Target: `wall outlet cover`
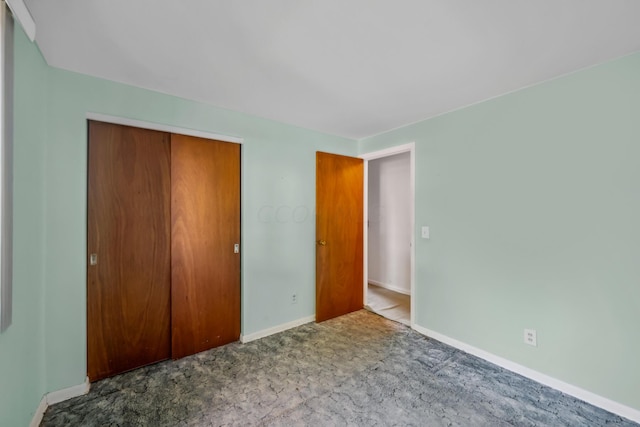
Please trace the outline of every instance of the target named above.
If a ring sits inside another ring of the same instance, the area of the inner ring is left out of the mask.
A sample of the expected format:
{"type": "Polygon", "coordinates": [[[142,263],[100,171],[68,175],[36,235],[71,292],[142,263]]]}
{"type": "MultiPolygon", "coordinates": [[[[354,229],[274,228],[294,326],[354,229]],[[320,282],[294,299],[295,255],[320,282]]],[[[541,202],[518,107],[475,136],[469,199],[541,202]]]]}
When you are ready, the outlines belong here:
{"type": "Polygon", "coordinates": [[[524,342],[529,345],[538,347],[537,346],[537,334],[536,330],[530,329],[524,329],[524,342]]]}

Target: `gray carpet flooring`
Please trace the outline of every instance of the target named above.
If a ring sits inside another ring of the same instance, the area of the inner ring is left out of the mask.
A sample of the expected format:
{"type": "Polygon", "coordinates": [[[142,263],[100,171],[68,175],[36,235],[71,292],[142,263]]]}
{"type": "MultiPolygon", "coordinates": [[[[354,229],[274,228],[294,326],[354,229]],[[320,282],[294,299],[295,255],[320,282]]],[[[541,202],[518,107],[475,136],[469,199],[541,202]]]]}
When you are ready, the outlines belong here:
{"type": "Polygon", "coordinates": [[[410,296],[389,290],[373,284],[368,284],[367,301],[366,308],[386,318],[402,323],[406,325],[410,325],[410,296]]]}
{"type": "Polygon", "coordinates": [[[362,310],[321,324],[311,323],[246,344],[235,343],[175,361],[164,362],[94,383],[89,394],[51,406],[44,415],[42,426],[212,426],[235,425],[302,426],[373,426],[377,425],[414,426],[635,426],[638,425],[419,334],[403,325],[362,310]]]}

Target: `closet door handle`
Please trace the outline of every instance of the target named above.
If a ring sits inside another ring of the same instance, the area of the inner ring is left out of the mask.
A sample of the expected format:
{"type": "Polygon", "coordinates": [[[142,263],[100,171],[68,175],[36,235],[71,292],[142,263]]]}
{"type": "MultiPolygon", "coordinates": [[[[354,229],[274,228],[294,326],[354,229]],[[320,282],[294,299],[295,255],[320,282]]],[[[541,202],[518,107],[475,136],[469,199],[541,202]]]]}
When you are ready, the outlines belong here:
{"type": "Polygon", "coordinates": [[[321,246],[326,246],[326,243],[328,243],[324,240],[319,240],[318,239],[317,244],[321,246]]]}

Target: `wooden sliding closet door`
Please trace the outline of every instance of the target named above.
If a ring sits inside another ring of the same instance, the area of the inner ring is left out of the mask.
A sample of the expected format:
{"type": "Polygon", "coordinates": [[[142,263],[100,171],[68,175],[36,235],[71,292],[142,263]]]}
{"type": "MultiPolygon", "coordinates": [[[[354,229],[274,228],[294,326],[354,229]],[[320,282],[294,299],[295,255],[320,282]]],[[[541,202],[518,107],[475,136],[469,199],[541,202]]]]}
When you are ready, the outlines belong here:
{"type": "Polygon", "coordinates": [[[175,359],[238,340],[240,333],[240,254],[234,251],[234,246],[240,243],[240,145],[175,134],[171,136],[171,185],[172,309],[172,357],[175,359]]]}
{"type": "Polygon", "coordinates": [[[169,358],[170,352],[170,136],[166,133],[111,124],[89,121],[88,189],[87,324],[88,377],[92,381],[169,358]]]}

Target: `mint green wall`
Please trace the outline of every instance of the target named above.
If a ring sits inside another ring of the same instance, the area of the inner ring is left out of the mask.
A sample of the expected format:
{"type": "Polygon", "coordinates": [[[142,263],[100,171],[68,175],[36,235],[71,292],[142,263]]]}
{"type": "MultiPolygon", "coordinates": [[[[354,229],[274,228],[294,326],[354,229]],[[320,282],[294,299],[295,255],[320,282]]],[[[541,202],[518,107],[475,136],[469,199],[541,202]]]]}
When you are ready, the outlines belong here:
{"type": "Polygon", "coordinates": [[[416,324],[640,410],[640,343],[638,332],[640,313],[640,53],[358,142],[361,153],[416,141],[416,324]],[[538,348],[523,344],[523,328],[537,329],[538,348]],[[431,240],[421,240],[418,234],[421,225],[430,225],[431,240]]]}
{"type": "Polygon", "coordinates": [[[6,332],[0,334],[0,425],[10,427],[28,425],[45,391],[44,356],[44,294],[43,285],[44,263],[44,234],[43,230],[44,212],[44,163],[46,147],[44,143],[46,92],[46,65],[38,51],[31,45],[19,28],[15,33],[14,175],[14,250],[13,311],[13,322],[6,332]]]}
{"type": "MultiPolygon", "coordinates": [[[[416,225],[431,225],[431,241],[416,238],[417,316],[418,324],[640,410],[637,327],[640,299],[638,256],[640,252],[639,146],[640,134],[640,55],[635,55],[360,142],[359,152],[368,152],[412,141],[416,142],[416,225]],[[537,328],[539,348],[526,347],[522,342],[522,328],[537,328]]],[[[177,98],[47,67],[35,46],[18,30],[16,36],[15,260],[14,323],[0,339],[0,425],[27,425],[43,393],[82,383],[86,372],[85,345],[86,112],[90,111],[243,137],[243,334],[247,334],[314,314],[314,152],[318,150],[355,155],[354,142],[177,98]],[[288,302],[292,292],[298,293],[298,305],[288,302]]]]}
{"type": "Polygon", "coordinates": [[[244,141],[242,149],[242,332],[248,334],[315,314],[315,222],[313,214],[315,205],[315,150],[355,155],[358,146],[354,141],[322,134],[112,82],[51,68],[49,72],[49,104],[47,134],[46,187],[46,281],[46,390],[55,390],[81,383],[86,375],[85,269],[86,247],[86,112],[94,112],[242,137],[244,141]],[[300,302],[291,305],[291,295],[295,291],[300,302]]]}
{"type": "Polygon", "coordinates": [[[245,138],[242,150],[242,332],[248,334],[315,314],[315,191],[315,154],[316,150],[355,155],[358,145],[352,141],[128,86],[47,67],[37,48],[20,33],[16,42],[16,132],[15,271],[14,324],[0,339],[0,425],[15,426],[28,424],[43,394],[82,383],[86,375],[86,269],[86,112],[94,112],[245,138]],[[293,292],[298,296],[298,304],[289,303],[293,292]]]}

